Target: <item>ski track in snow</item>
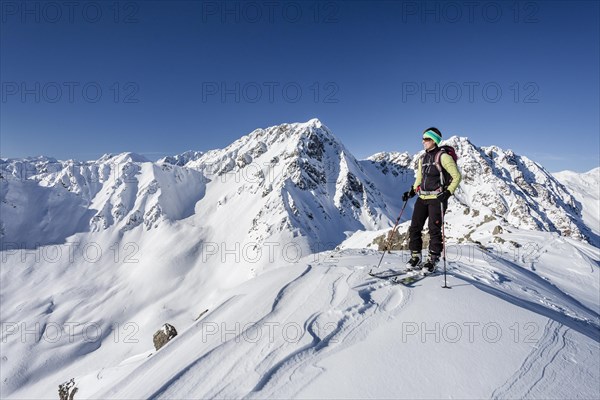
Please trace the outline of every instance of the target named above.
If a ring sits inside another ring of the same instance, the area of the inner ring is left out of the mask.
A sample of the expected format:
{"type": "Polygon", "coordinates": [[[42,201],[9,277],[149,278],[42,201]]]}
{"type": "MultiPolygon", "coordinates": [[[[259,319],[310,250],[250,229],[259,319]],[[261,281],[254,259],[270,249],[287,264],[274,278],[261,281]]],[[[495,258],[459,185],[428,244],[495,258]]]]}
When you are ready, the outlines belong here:
{"type": "Polygon", "coordinates": [[[557,286],[540,276],[535,272],[522,267],[506,259],[493,256],[494,261],[505,267],[501,272],[488,267],[480,269],[476,267],[460,263],[449,263],[456,266],[450,270],[450,274],[473,284],[478,288],[512,303],[528,309],[564,324],[598,342],[600,331],[600,314],[584,305],[579,301],[563,291],[557,286]],[[518,286],[512,283],[518,281],[518,286]]]}
{"type": "Polygon", "coordinates": [[[320,360],[335,352],[342,350],[365,338],[369,332],[381,325],[381,319],[386,320],[400,312],[410,299],[410,290],[376,279],[368,280],[364,270],[351,270],[330,265],[325,275],[320,271],[313,273],[312,265],[283,287],[274,298],[271,311],[258,322],[259,326],[267,321],[286,320],[279,313],[283,310],[294,309],[293,314],[303,314],[301,338],[297,341],[283,341],[259,340],[255,343],[238,342],[234,339],[225,342],[189,366],[148,398],[184,398],[193,393],[197,394],[202,381],[219,383],[203,391],[203,398],[289,398],[298,393],[324,370],[318,365],[320,360]],[[299,298],[302,303],[290,308],[289,302],[298,302],[299,298]],[[227,380],[216,379],[216,375],[227,376],[227,380]],[[312,293],[307,293],[306,288],[312,288],[312,293]]]}
{"type": "MultiPolygon", "coordinates": [[[[251,282],[230,296],[226,294],[202,319],[185,329],[163,349],[142,362],[120,379],[101,388],[92,398],[146,398],[150,399],[179,398],[295,398],[331,367],[328,358],[339,352],[347,351],[405,312],[415,296],[415,302],[428,294],[367,275],[368,267],[360,257],[363,253],[349,251],[338,263],[320,262],[300,265],[287,273],[283,268],[273,277],[265,276],[277,285],[266,286],[265,281],[251,282]],[[233,323],[244,327],[231,333],[232,325],[227,325],[225,334],[205,342],[206,328],[233,323]],[[280,327],[291,323],[299,328],[288,331],[291,340],[283,334],[265,335],[269,323],[280,327]],[[147,376],[161,376],[161,380],[151,381],[147,376]]],[[[582,334],[599,343],[598,313],[537,273],[503,258],[475,260],[470,264],[449,262],[448,275],[472,284],[480,290],[519,307],[548,318],[543,333],[530,352],[527,346],[503,378],[484,388],[491,398],[544,398],[550,395],[567,398],[579,393],[593,393],[597,375],[590,372],[586,362],[594,363],[599,350],[588,344],[579,346],[577,335],[582,334]],[[589,381],[586,388],[580,390],[569,383],[584,384],[589,381]],[[578,374],[588,374],[592,379],[578,378],[578,374]]],[[[50,310],[54,307],[52,297],[44,310],[50,310]]],[[[400,258],[386,264],[396,264],[400,258]]]]}
{"type": "MultiPolygon", "coordinates": [[[[145,396],[152,399],[200,397],[205,398],[293,398],[327,370],[319,364],[322,360],[363,340],[374,330],[399,314],[411,302],[412,290],[383,280],[369,277],[365,266],[353,267],[318,263],[311,264],[281,287],[257,323],[247,328],[234,338],[222,342],[195,358],[157,389],[145,396]],[[301,327],[297,340],[284,340],[280,337],[261,337],[254,341],[245,340],[240,337],[252,337],[272,320],[282,324],[295,322],[301,327]]],[[[485,267],[450,263],[449,274],[471,283],[485,292],[549,318],[541,338],[519,367],[507,381],[492,392],[491,398],[529,398],[551,393],[547,387],[556,381],[556,361],[558,357],[568,358],[567,338],[570,328],[597,341],[599,332],[596,313],[536,273],[502,258],[497,258],[500,267],[489,263],[485,267]]],[[[217,307],[224,312],[237,304],[230,301],[217,307]]],[[[193,327],[184,333],[190,339],[195,333],[193,327]]]]}
{"type": "Polygon", "coordinates": [[[521,366],[509,380],[491,394],[491,398],[495,399],[520,398],[520,399],[532,397],[531,391],[538,386],[547,387],[555,378],[554,374],[547,373],[548,368],[566,347],[566,334],[568,329],[563,325],[550,319],[544,329],[543,335],[537,346],[533,350],[527,357],[521,366]]]}
{"type": "MultiPolygon", "coordinates": [[[[319,336],[317,320],[322,313],[313,314],[305,326],[306,330],[312,337],[312,342],[308,345],[291,354],[265,374],[257,386],[249,394],[246,398],[277,398],[294,397],[300,390],[311,382],[324,369],[318,366],[319,361],[331,354],[349,347],[366,336],[368,332],[378,325],[374,320],[381,315],[379,311],[386,311],[391,299],[395,297],[393,286],[383,281],[377,281],[364,283],[365,278],[362,273],[356,272],[349,275],[343,284],[339,278],[334,281],[334,294],[339,292],[339,286],[343,286],[344,293],[357,294],[362,301],[345,308],[342,314],[342,318],[337,321],[335,329],[323,337],[319,336]],[[373,292],[387,285],[389,290],[382,303],[376,302],[372,297],[373,292]],[[287,383],[295,382],[291,387],[286,387],[287,383]],[[266,386],[271,383],[270,387],[266,386]]],[[[395,303],[391,310],[399,311],[403,308],[409,297],[401,295],[401,301],[395,303]]],[[[348,300],[352,297],[346,296],[343,300],[348,300]]],[[[407,289],[406,294],[411,293],[407,289]]]]}

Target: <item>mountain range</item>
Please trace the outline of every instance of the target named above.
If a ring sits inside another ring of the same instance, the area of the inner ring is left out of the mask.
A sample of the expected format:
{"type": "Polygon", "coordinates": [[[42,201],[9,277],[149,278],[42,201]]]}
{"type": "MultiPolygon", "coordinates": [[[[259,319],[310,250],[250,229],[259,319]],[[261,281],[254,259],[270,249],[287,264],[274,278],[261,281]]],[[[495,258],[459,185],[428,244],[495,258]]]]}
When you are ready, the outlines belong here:
{"type": "MultiPolygon", "coordinates": [[[[95,161],[58,161],[52,158],[2,159],[0,173],[2,218],[0,222],[0,232],[3,241],[17,247],[34,248],[39,245],[60,244],[69,236],[81,232],[117,231],[120,235],[139,226],[146,230],[156,229],[162,222],[195,221],[204,228],[228,225],[227,240],[262,243],[270,238],[280,239],[279,234],[294,239],[308,251],[322,244],[337,245],[345,238],[344,231],[380,229],[394,221],[401,204],[400,196],[412,183],[418,158],[423,155],[392,152],[376,154],[365,160],[357,160],[325,125],[315,119],[306,123],[288,124],[253,131],[225,148],[206,152],[190,152],[152,162],[134,153],[106,155],[95,161]]],[[[471,216],[470,228],[485,223],[552,232],[584,241],[598,240],[593,211],[584,219],[584,205],[567,186],[537,163],[525,157],[497,147],[476,147],[465,137],[452,137],[445,142],[457,149],[463,182],[452,202],[452,212],[471,216]]],[[[449,237],[459,236],[461,229],[455,229],[450,217],[449,237]]],[[[585,176],[595,177],[598,171],[592,171],[585,176]]],[[[594,193],[595,181],[587,192],[594,193]]]]}

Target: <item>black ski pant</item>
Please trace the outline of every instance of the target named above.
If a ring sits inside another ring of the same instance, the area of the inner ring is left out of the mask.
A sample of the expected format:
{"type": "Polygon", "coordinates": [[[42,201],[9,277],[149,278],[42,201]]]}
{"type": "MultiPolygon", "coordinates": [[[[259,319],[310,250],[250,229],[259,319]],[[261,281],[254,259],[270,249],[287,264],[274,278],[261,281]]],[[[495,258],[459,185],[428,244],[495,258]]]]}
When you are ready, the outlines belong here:
{"type": "MultiPolygon", "coordinates": [[[[430,238],[429,249],[429,253],[440,256],[443,250],[442,233],[442,211],[440,205],[440,200],[436,199],[430,199],[424,200],[419,197],[416,201],[412,216],[411,224],[409,230],[409,249],[413,252],[421,252],[423,246],[422,231],[426,220],[429,219],[428,225],[430,238]]],[[[447,200],[443,204],[444,215],[447,208],[447,200]]]]}

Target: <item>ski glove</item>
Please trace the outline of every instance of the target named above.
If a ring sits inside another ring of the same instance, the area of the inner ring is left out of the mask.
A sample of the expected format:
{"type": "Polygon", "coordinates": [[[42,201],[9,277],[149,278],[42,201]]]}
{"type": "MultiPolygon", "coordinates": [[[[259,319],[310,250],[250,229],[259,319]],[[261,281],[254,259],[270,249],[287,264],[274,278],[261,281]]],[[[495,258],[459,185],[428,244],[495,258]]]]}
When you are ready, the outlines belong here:
{"type": "Polygon", "coordinates": [[[442,202],[443,202],[447,201],[452,194],[451,194],[449,190],[445,190],[443,191],[437,195],[437,198],[442,202]]]}
{"type": "Polygon", "coordinates": [[[409,200],[407,199],[414,197],[416,194],[415,190],[411,186],[411,190],[408,192],[404,192],[402,199],[405,202],[409,200]]]}

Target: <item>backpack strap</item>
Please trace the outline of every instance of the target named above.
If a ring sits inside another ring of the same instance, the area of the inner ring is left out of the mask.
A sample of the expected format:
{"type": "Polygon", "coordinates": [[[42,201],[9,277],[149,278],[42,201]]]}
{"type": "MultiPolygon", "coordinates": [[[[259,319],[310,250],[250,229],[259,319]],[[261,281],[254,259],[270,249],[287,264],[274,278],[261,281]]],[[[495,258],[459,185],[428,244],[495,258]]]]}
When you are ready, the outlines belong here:
{"type": "Polygon", "coordinates": [[[435,156],[435,164],[440,174],[440,182],[442,189],[446,186],[443,172],[443,168],[441,164],[441,158],[442,154],[446,153],[446,151],[442,146],[435,156]]]}

